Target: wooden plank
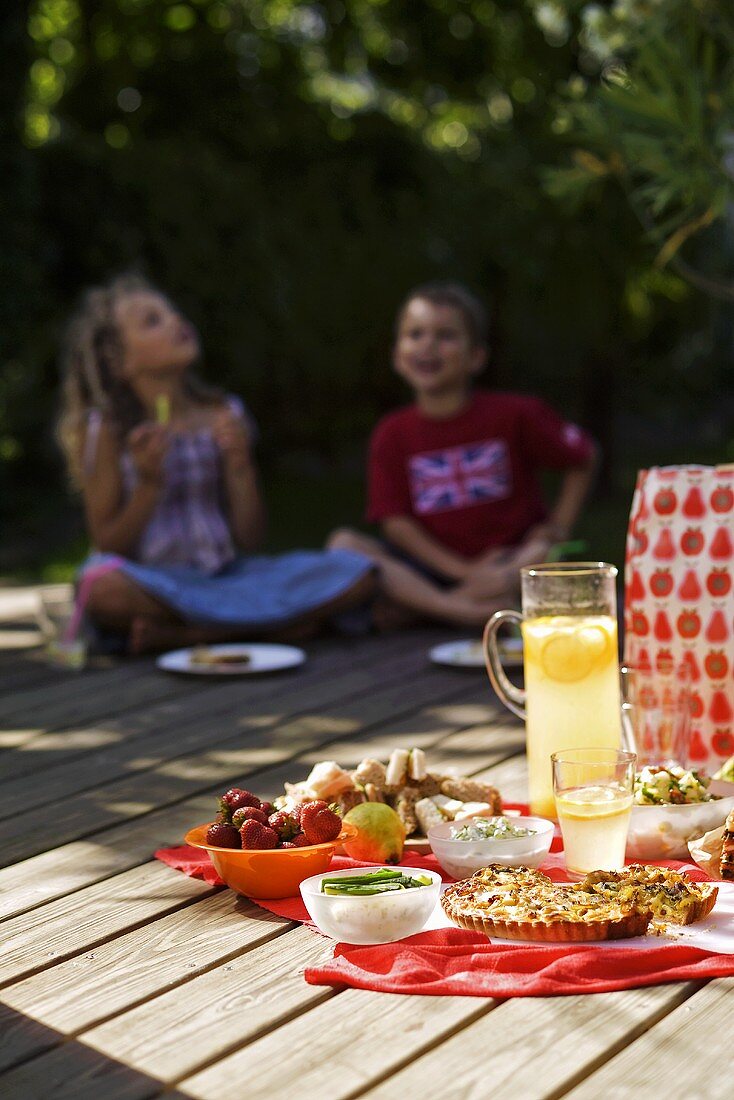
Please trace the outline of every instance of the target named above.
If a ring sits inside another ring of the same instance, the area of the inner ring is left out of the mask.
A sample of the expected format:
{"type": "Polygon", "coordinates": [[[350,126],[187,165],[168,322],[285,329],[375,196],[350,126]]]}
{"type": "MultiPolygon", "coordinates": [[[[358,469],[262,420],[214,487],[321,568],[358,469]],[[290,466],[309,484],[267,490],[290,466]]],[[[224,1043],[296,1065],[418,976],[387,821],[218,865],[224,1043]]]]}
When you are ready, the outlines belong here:
{"type": "MultiPolygon", "coordinates": [[[[53,838],[58,845],[97,831],[99,827],[147,813],[206,788],[213,788],[241,778],[245,761],[250,765],[244,774],[251,774],[318,744],[327,744],[346,735],[357,737],[369,726],[416,709],[419,703],[457,692],[455,681],[430,672],[412,676],[410,697],[406,697],[404,683],[390,685],[330,711],[326,707],[323,715],[306,715],[280,726],[251,733],[244,744],[241,736],[233,736],[229,744],[168,762],[158,767],[80,794],[54,805],[53,838]]],[[[48,848],[49,832],[29,830],[25,821],[16,817],[0,824],[0,845],[4,862],[9,863],[26,858],[48,848]]],[[[236,716],[232,716],[231,723],[236,724],[236,716]]]]}
{"type": "Polygon", "coordinates": [[[63,1034],[42,1024],[31,1016],[17,1012],[0,1002],[0,1083],[2,1079],[2,1072],[44,1051],[59,1045],[66,1038],[63,1034]]]}
{"type": "Polygon", "coordinates": [[[730,979],[717,979],[704,986],[615,1056],[604,1060],[604,1064],[576,1087],[562,1094],[570,1100],[596,1100],[601,1096],[614,1100],[621,1100],[633,1094],[643,1096],[663,1092],[666,1100],[728,1100],[732,1095],[732,1013],[734,1009],[734,990],[730,979]]]}
{"type": "MultiPolygon", "coordinates": [[[[26,740],[38,736],[39,729],[63,727],[96,720],[160,700],[177,697],[190,692],[223,692],[233,688],[243,690],[242,682],[224,681],[202,677],[195,680],[163,674],[156,670],[153,658],[127,659],[105,670],[91,668],[80,674],[56,673],[54,681],[30,694],[25,689],[0,698],[0,719],[10,728],[14,741],[0,733],[0,746],[20,744],[21,730],[11,730],[14,722],[24,722],[26,740]]],[[[391,640],[379,647],[380,638],[366,639],[362,646],[349,639],[336,642],[332,639],[318,640],[310,645],[310,665],[328,665],[338,651],[350,656],[353,663],[360,664],[374,653],[379,659],[393,644],[391,640]]],[[[417,637],[426,638],[425,632],[419,632],[417,637]]],[[[247,682],[251,691],[255,680],[247,682]]]]}
{"type": "Polygon", "coordinates": [[[167,690],[152,699],[144,698],[139,700],[131,694],[127,696],[128,707],[112,705],[110,710],[100,713],[99,704],[90,705],[88,719],[86,712],[77,715],[78,725],[63,723],[63,713],[58,712],[58,726],[51,721],[44,725],[34,724],[33,715],[11,716],[0,729],[0,777],[6,781],[42,767],[45,756],[50,765],[63,753],[70,758],[125,736],[143,736],[157,715],[179,711],[189,703],[204,705],[199,696],[212,692],[209,684],[205,694],[188,684],[174,692],[167,690]]]}
{"type": "MultiPolygon", "coordinates": [[[[484,1100],[490,1081],[492,1100],[515,1100],[519,1097],[545,1098],[560,1095],[571,1079],[611,1051],[628,1042],[683,1001],[694,987],[690,983],[651,987],[595,995],[540,998],[517,998],[505,1002],[477,1020],[362,1095],[374,1100],[410,1094],[429,1100],[445,1100],[447,1094],[471,1100],[484,1100]]],[[[629,1097],[632,1077],[624,1076],[624,1091],[616,1095],[629,1097]]],[[[605,1087],[586,1095],[596,1098],[610,1095],[605,1087]]],[[[656,1059],[653,1072],[659,1082],[660,1062],[656,1059]]]]}
{"type": "Polygon", "coordinates": [[[212,794],[207,793],[174,805],[156,813],[133,819],[106,831],[40,854],[0,870],[0,920],[4,920],[108,878],[148,861],[157,848],[182,844],[184,835],[190,826],[211,816],[212,794]]]}
{"type": "Polygon", "coordinates": [[[123,708],[131,695],[147,700],[176,692],[175,685],[155,671],[150,659],[139,659],[126,664],[103,670],[92,669],[79,673],[65,673],[63,677],[28,694],[23,690],[9,694],[0,700],[0,719],[6,722],[12,718],[21,717],[23,721],[36,726],[67,724],[82,721],[90,712],[101,715],[123,708]]]}
{"type": "MultiPolygon", "coordinates": [[[[294,924],[229,891],[222,891],[150,921],[144,925],[4,989],[0,997],[4,1005],[62,1034],[74,1034],[170,988],[174,1002],[180,1004],[179,987],[212,968],[223,965],[277,936],[279,945],[271,947],[275,957],[283,950],[282,937],[294,924]]],[[[13,1044],[0,1034],[0,1063],[8,1066],[13,1044]]],[[[309,933],[323,947],[326,941],[309,933]]],[[[183,996],[188,1004],[189,992],[183,996]]]]}
{"type": "Polygon", "coordinates": [[[69,958],[149,921],[213,893],[215,888],[181,874],[173,874],[160,862],[154,861],[108,880],[96,884],[3,923],[2,948],[0,959],[0,984],[6,984],[69,958]]]}
{"type": "MultiPolygon", "coordinates": [[[[110,669],[107,678],[103,680],[101,673],[89,672],[74,678],[68,673],[45,689],[31,694],[21,693],[20,698],[25,697],[25,704],[8,715],[0,712],[0,748],[19,749],[27,745],[30,750],[43,751],[52,744],[47,739],[50,730],[55,729],[65,733],[75,726],[110,720],[121,730],[129,719],[133,730],[145,721],[146,710],[168,705],[176,708],[185,697],[219,698],[223,705],[239,691],[240,699],[243,693],[242,681],[178,677],[157,672],[150,661],[137,661],[110,669]]],[[[248,681],[250,693],[267,695],[267,680],[248,681]]],[[[287,678],[297,677],[305,669],[283,674],[287,678]]]]}
{"type": "Polygon", "coordinates": [[[40,648],[20,651],[0,651],[0,700],[13,693],[34,691],[49,684],[59,683],[68,678],[69,674],[48,664],[40,648]]]}
{"type": "MultiPolygon", "coordinates": [[[[91,667],[79,674],[51,669],[53,680],[29,698],[27,691],[5,692],[0,698],[0,720],[8,720],[14,716],[32,717],[35,725],[57,724],[56,714],[67,715],[74,700],[94,701],[94,696],[99,696],[95,705],[105,704],[104,694],[108,689],[117,696],[136,684],[157,685],[161,694],[174,694],[190,683],[188,678],[160,673],[156,668],[153,657],[131,658],[127,657],[104,667],[91,667]]],[[[433,631],[419,630],[410,635],[393,638],[368,637],[363,639],[317,639],[309,643],[309,665],[328,662],[337,653],[349,653],[355,665],[368,661],[373,654],[379,658],[394,647],[404,649],[402,639],[410,636],[423,651],[436,639],[433,631]]],[[[213,678],[200,677],[190,682],[200,691],[230,686],[232,681],[223,682],[213,678]]],[[[71,716],[79,715],[78,707],[72,707],[71,716]]],[[[81,719],[73,717],[65,719],[68,724],[81,719]]]]}
{"type": "Polygon", "coordinates": [[[85,1033],[84,1042],[102,1053],[167,1082],[177,1079],[238,1046],[278,1027],[295,1013],[324,1002],[335,995],[332,989],[308,986],[303,978],[303,968],[316,964],[331,953],[332,943],[301,925],[291,932],[197,978],[186,986],[185,999],[173,993],[165,993],[85,1033]]]}
{"type": "MultiPolygon", "coordinates": [[[[188,693],[110,721],[97,728],[48,733],[21,746],[15,753],[4,753],[0,759],[0,818],[15,816],[36,798],[39,787],[43,789],[45,805],[84,788],[96,786],[129,770],[147,770],[166,759],[171,759],[221,738],[224,729],[232,730],[234,712],[239,736],[249,729],[263,729],[265,725],[328,703],[349,699],[374,690],[374,666],[355,666],[349,654],[341,654],[341,660],[331,657],[326,676],[322,665],[306,673],[295,673],[278,683],[278,708],[263,714],[263,702],[273,703],[273,683],[263,679],[248,682],[246,689],[230,680],[219,692],[193,692],[188,683],[188,693]],[[84,767],[79,763],[86,756],[84,767]]],[[[390,653],[382,658],[385,666],[379,672],[381,684],[400,681],[404,674],[415,671],[415,655],[390,653]]]]}
{"type": "Polygon", "coordinates": [[[504,802],[527,802],[528,795],[527,772],[527,762],[524,756],[516,755],[480,773],[481,777],[488,779],[499,788],[504,802]]]}
{"type": "MultiPolygon", "coordinates": [[[[142,1075],[91,1050],[82,1043],[70,1041],[48,1054],[32,1060],[3,1075],[1,1079],[3,1100],[39,1100],[42,1096],[55,1100],[80,1100],[85,1097],[107,1100],[148,1100],[159,1095],[161,1090],[160,1082],[142,1075]]],[[[181,1093],[166,1093],[171,1100],[184,1099],[181,1093]]]]}
{"type": "MultiPolygon", "coordinates": [[[[77,694],[49,700],[38,713],[30,701],[36,692],[30,692],[26,710],[2,720],[0,731],[0,769],[5,751],[16,751],[25,744],[38,740],[51,730],[103,722],[109,719],[116,720],[122,715],[134,713],[137,709],[156,705],[166,700],[176,703],[185,694],[194,694],[194,689],[187,688],[183,693],[179,687],[174,688],[159,674],[152,674],[132,682],[100,685],[98,690],[88,693],[79,688],[77,694]]],[[[211,684],[202,689],[208,692],[215,690],[211,684]]],[[[59,692],[67,685],[58,685],[59,692]]]]}
{"type": "MultiPolygon", "coordinates": [[[[74,729],[73,723],[57,723],[59,733],[49,732],[53,724],[53,715],[47,727],[31,724],[15,728],[12,717],[0,731],[0,749],[12,749],[12,753],[0,752],[0,775],[7,777],[35,769],[48,750],[51,763],[56,761],[59,748],[73,752],[79,743],[80,750],[89,747],[89,739],[95,735],[87,729],[91,723],[104,720],[103,730],[95,730],[101,740],[105,735],[115,739],[146,735],[164,715],[173,714],[181,718],[182,702],[186,700],[185,713],[194,716],[198,713],[220,712],[235,706],[238,710],[257,701],[272,697],[277,688],[278,694],[298,690],[314,682],[330,679],[345,668],[366,670],[381,662],[388,662],[399,650],[389,641],[381,648],[370,646],[357,656],[350,645],[333,648],[333,643],[321,645],[310,657],[308,664],[274,679],[270,677],[245,680],[174,677],[156,673],[162,694],[157,702],[144,701],[139,708],[135,703],[118,719],[119,710],[107,715],[90,711],[81,717],[82,729],[74,729]],[[34,758],[26,765],[24,753],[32,753],[34,758]]],[[[59,685],[68,691],[69,673],[59,685]]],[[[120,666],[119,672],[123,674],[128,666],[120,666]]],[[[22,717],[28,719],[31,715],[26,711],[22,717]]]]}
{"type": "Polygon", "coordinates": [[[296,1090],[300,1098],[344,1098],[354,1095],[380,1077],[397,1069],[453,1032],[456,1026],[465,1023],[487,1011],[487,1002],[481,999],[458,997],[431,997],[388,995],[370,991],[348,989],[266,1035],[179,1083],[182,1093],[204,1100],[220,1100],[224,1089],[239,1080],[257,1081],[258,1095],[278,1094],[284,1088],[296,1090]],[[287,1055],[287,1071],[284,1065],[285,1051],[287,1055]]]}

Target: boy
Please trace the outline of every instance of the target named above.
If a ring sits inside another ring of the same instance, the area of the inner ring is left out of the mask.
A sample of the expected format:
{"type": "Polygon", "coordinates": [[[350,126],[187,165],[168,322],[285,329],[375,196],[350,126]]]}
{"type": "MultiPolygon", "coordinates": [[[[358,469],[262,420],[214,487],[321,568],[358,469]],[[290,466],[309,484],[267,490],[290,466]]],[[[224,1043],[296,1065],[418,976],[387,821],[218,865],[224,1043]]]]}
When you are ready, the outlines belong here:
{"type": "Polygon", "coordinates": [[[413,290],[399,312],[393,358],[394,368],[414,392],[414,403],[382,418],[371,438],[368,475],[368,520],[380,523],[385,544],[348,530],[335,533],[329,544],[367,552],[383,569],[387,566],[385,590],[398,605],[427,613],[416,604],[411,586],[416,580],[403,572],[389,580],[390,569],[397,562],[444,596],[434,617],[467,624],[466,605],[474,605],[477,624],[517,596],[520,566],[544,560],[551,546],[566,539],[577,517],[593,476],[597,449],[591,438],[575,425],[563,422],[544,401],[518,394],[472,390],[472,383],[487,362],[486,319],[482,305],[463,287],[453,284],[431,284],[413,290]],[[556,502],[548,514],[536,472],[542,468],[565,469],[556,502]]]}

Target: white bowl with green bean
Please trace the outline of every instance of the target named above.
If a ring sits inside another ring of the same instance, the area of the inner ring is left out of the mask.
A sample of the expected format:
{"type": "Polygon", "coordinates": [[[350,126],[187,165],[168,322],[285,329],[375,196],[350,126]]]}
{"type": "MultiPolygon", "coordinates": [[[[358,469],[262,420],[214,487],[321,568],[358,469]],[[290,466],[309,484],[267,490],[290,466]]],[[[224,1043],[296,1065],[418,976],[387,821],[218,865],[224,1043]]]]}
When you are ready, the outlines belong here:
{"type": "Polygon", "coordinates": [[[440,875],[430,870],[402,867],[362,867],[324,873],[304,880],[300,886],[301,895],[311,918],[322,932],[339,941],[361,945],[392,942],[417,933],[423,928],[437,905],[442,881],[440,875]]]}

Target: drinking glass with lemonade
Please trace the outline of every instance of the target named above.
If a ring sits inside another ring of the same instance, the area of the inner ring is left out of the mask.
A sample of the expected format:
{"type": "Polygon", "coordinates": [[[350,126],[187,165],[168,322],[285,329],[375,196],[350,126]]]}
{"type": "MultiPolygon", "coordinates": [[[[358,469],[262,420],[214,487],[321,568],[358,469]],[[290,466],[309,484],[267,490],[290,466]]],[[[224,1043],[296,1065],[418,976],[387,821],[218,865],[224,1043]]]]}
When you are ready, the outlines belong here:
{"type": "Polygon", "coordinates": [[[511,610],[497,612],[487,623],[484,641],[488,672],[495,691],[506,706],[526,722],[530,810],[534,815],[556,817],[551,755],[559,751],[580,748],[620,749],[622,738],[615,583],[617,568],[604,563],[550,563],[521,569],[522,614],[511,610]],[[502,667],[497,642],[497,631],[505,622],[520,624],[523,639],[525,679],[524,692],[509,681],[502,667]]]}
{"type": "Polygon", "coordinates": [[[588,748],[555,752],[552,757],[553,782],[557,812],[562,833],[566,866],[569,875],[582,876],[595,870],[618,871],[624,868],[626,842],[633,801],[636,755],[632,752],[599,748],[588,748]]]}

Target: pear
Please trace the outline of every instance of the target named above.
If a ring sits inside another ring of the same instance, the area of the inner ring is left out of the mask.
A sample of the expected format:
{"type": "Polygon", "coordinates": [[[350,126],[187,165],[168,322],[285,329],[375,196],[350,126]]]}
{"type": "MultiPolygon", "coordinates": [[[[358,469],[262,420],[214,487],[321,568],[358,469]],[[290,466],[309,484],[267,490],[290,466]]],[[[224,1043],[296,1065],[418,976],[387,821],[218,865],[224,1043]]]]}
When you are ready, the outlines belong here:
{"type": "Polygon", "coordinates": [[[405,828],[397,813],[385,803],[375,802],[366,802],[353,807],[344,817],[344,822],[353,825],[357,830],[356,836],[343,842],[344,850],[348,856],[359,861],[381,863],[398,863],[402,856],[405,838],[405,828]]]}

